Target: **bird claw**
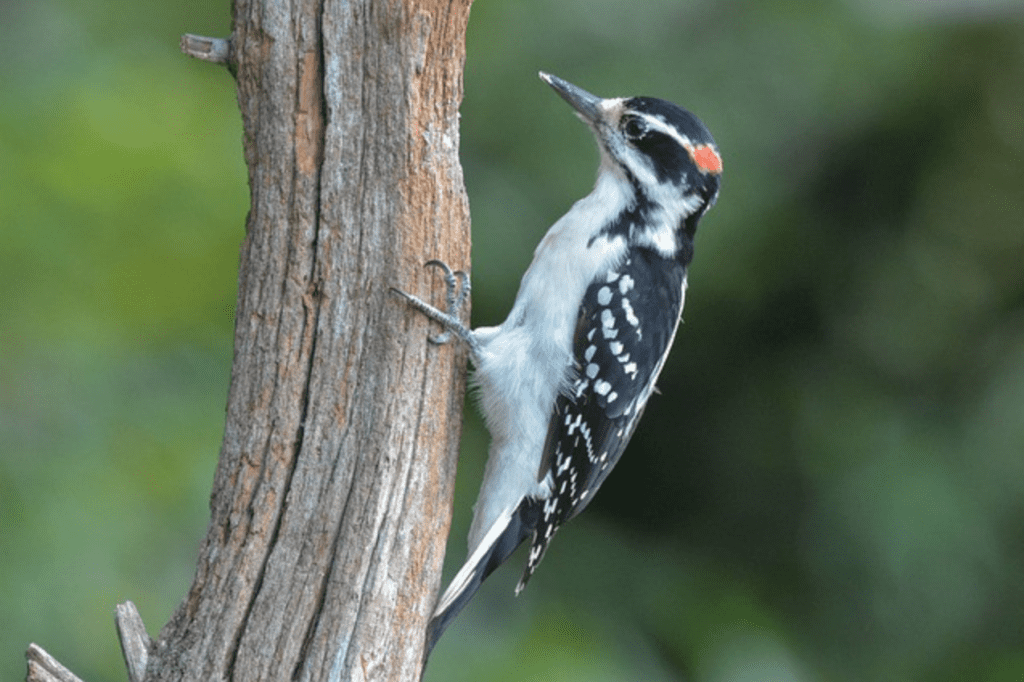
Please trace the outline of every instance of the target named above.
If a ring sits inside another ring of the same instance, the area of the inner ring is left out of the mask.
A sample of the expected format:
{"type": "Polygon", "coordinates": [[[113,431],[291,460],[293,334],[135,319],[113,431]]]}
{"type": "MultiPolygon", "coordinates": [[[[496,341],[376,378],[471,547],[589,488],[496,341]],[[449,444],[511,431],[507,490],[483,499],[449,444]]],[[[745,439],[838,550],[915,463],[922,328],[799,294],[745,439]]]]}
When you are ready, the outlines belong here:
{"type": "Polygon", "coordinates": [[[471,293],[470,277],[465,271],[459,270],[454,271],[443,261],[433,259],[426,262],[425,266],[437,267],[442,270],[446,287],[446,310],[442,311],[415,296],[395,288],[390,289],[404,298],[413,307],[445,328],[444,332],[427,338],[434,345],[443,345],[450,341],[453,333],[468,343],[475,352],[477,344],[470,330],[461,320],[461,312],[471,293]]]}
{"type": "MultiPolygon", "coordinates": [[[[447,264],[440,260],[432,259],[423,264],[439,268],[443,271],[446,287],[446,313],[451,317],[461,321],[461,311],[470,294],[471,288],[469,275],[465,271],[459,270],[453,271],[447,264]]],[[[428,338],[430,342],[440,346],[447,343],[451,340],[452,332],[450,329],[428,338]]]]}

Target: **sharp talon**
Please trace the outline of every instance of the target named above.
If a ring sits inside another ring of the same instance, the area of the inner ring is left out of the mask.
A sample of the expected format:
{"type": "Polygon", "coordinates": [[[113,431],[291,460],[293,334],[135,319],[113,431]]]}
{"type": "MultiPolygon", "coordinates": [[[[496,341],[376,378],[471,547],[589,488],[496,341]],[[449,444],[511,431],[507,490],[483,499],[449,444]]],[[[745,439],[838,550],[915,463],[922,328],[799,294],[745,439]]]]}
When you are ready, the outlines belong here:
{"type": "Polygon", "coordinates": [[[458,317],[458,312],[465,300],[465,296],[463,291],[466,280],[466,274],[462,271],[457,271],[453,272],[447,264],[439,260],[433,259],[425,262],[425,267],[430,266],[437,267],[443,271],[446,287],[446,312],[450,315],[458,317]]]}
{"type": "Polygon", "coordinates": [[[459,290],[457,295],[452,303],[452,310],[456,315],[469,297],[471,288],[469,275],[464,271],[460,270],[453,272],[454,276],[458,281],[459,290]]]}
{"type": "Polygon", "coordinates": [[[430,259],[424,263],[424,266],[433,266],[438,267],[445,271],[446,273],[451,274],[451,271],[449,267],[445,262],[438,259],[430,259]]]}
{"type": "Polygon", "coordinates": [[[469,297],[471,289],[469,275],[463,270],[452,271],[450,267],[442,261],[436,259],[432,259],[425,262],[425,266],[437,267],[442,270],[446,285],[446,311],[449,315],[458,318],[461,309],[469,297]]]}
{"type": "Polygon", "coordinates": [[[447,264],[439,260],[434,259],[427,261],[424,265],[424,267],[431,266],[439,268],[443,271],[446,283],[451,288],[456,285],[456,275],[447,264]]]}
{"type": "Polygon", "coordinates": [[[478,352],[478,346],[469,329],[461,321],[461,310],[470,296],[471,288],[469,274],[461,270],[453,271],[445,262],[432,258],[424,263],[424,267],[436,267],[442,270],[446,286],[446,294],[445,299],[446,309],[442,311],[414,296],[391,286],[391,291],[401,296],[412,306],[445,328],[440,334],[428,337],[428,341],[436,345],[447,344],[455,335],[467,342],[474,353],[478,352]]]}

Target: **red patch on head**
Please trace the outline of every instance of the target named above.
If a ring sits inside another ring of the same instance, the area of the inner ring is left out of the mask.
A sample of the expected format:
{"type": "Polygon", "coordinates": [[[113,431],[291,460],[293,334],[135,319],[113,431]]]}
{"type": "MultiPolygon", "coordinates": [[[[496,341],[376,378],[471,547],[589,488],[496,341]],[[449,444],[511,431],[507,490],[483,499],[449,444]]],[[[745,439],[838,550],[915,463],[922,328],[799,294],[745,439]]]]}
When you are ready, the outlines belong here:
{"type": "Polygon", "coordinates": [[[701,145],[695,148],[692,153],[694,161],[698,167],[704,172],[715,174],[721,174],[723,167],[721,158],[715,150],[708,146],[701,145]]]}

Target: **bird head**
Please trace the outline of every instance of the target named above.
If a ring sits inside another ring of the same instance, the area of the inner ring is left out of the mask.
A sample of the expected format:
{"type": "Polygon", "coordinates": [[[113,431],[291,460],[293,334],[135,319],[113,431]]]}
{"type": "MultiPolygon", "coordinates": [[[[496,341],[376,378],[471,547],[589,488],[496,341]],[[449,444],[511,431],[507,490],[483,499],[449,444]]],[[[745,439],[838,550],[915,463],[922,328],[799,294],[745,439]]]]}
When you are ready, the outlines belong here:
{"type": "Polygon", "coordinates": [[[636,194],[663,207],[676,204],[680,215],[695,227],[696,221],[716,200],[720,185],[722,162],[718,149],[709,131],[694,114],[670,102],[652,97],[602,98],[553,75],[541,72],[539,76],[573,107],[579,117],[592,129],[601,152],[601,173],[614,173],[630,184],[636,194]]]}

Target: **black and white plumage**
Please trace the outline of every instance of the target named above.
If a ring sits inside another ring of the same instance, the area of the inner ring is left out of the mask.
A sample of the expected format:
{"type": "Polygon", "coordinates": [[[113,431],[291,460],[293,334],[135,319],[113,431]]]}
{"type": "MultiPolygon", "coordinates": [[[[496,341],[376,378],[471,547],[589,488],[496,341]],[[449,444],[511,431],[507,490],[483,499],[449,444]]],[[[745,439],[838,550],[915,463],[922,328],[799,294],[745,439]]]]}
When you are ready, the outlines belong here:
{"type": "Polygon", "coordinates": [[[693,114],[667,101],[645,97],[602,99],[552,75],[540,74],[593,130],[602,157],[595,189],[552,226],[536,250],[508,318],[499,326],[469,330],[459,320],[459,309],[468,294],[469,278],[434,260],[445,272],[448,289],[448,311],[440,311],[414,296],[398,291],[412,305],[469,344],[483,413],[493,440],[469,535],[469,557],[439,601],[427,633],[426,653],[483,582],[526,538],[532,543],[517,594],[531,577],[558,528],[585,508],[622,454],[639,421],[669,351],[681,315],[697,222],[718,196],[722,162],[710,133],[693,114]]]}

